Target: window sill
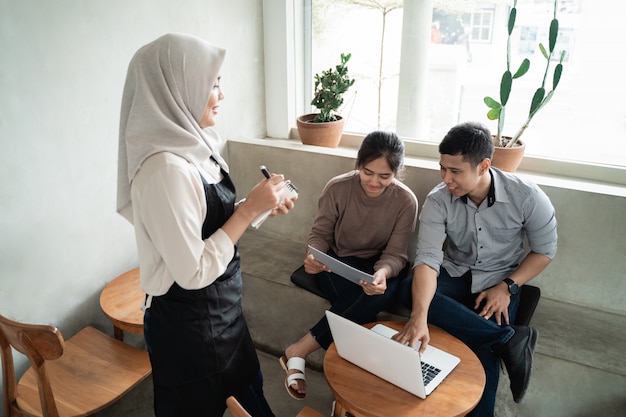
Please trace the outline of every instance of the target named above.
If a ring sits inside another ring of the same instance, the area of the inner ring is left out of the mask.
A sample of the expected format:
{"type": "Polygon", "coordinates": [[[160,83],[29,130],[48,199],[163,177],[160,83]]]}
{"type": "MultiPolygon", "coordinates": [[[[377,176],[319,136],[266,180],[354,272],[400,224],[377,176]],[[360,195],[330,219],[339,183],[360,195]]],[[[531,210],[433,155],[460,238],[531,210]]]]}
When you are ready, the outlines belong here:
{"type": "MultiPolygon", "coordinates": [[[[517,174],[530,180],[539,185],[612,196],[626,197],[626,169],[578,163],[574,162],[549,160],[530,156],[526,156],[517,174]],[[616,182],[604,181],[600,178],[614,178],[616,182]],[[582,178],[571,173],[583,174],[589,178],[582,178]],[[547,172],[548,168],[552,172],[547,172]]],[[[301,144],[300,139],[250,138],[240,138],[228,139],[231,141],[311,153],[338,156],[354,159],[362,136],[345,134],[339,148],[328,148],[301,144]]],[[[405,166],[439,171],[439,160],[436,145],[427,143],[410,142],[406,141],[405,166]]]]}

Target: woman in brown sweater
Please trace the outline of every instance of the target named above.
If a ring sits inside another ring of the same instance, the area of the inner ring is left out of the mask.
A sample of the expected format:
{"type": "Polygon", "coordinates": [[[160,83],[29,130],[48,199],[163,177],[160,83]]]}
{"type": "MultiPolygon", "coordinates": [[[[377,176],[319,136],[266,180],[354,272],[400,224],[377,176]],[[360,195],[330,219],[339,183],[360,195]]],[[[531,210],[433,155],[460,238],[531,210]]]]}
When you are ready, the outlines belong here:
{"type": "MultiPolygon", "coordinates": [[[[331,303],[330,311],[361,324],[374,321],[378,312],[384,309],[388,301],[393,298],[400,276],[407,274],[408,246],[417,221],[418,202],[413,192],[397,178],[403,172],[404,144],[394,132],[375,131],[366,136],[358,152],[355,170],[332,178],[326,185],[318,201],[318,212],[307,240],[307,244],[356,268],[374,275],[374,283],[362,281],[358,285],[333,273],[323,264],[315,260],[308,252],[304,261],[305,271],[315,277],[331,303]]],[[[321,348],[327,349],[332,342],[332,336],[325,315],[298,341],[287,348],[280,361],[287,374],[285,385],[290,395],[297,399],[304,399],[306,390],[304,370],[306,356],[321,348]]]]}

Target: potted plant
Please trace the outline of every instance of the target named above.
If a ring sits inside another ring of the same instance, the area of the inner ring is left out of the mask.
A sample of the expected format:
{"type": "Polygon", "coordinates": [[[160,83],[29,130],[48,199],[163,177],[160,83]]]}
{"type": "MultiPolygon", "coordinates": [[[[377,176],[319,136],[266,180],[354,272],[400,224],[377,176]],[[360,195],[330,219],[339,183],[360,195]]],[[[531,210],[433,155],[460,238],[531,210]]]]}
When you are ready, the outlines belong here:
{"type": "Polygon", "coordinates": [[[336,113],[344,102],[343,96],[356,80],[349,78],[347,64],[352,55],[341,53],[341,63],[333,68],[324,71],[320,74],[315,74],[314,96],[310,104],[317,108],[319,112],[302,115],[297,120],[298,132],[302,143],[320,146],[337,147],[341,139],[344,122],[344,118],[336,113]]]}
{"type": "Polygon", "coordinates": [[[493,165],[507,171],[515,171],[519,165],[523,156],[525,146],[520,138],[537,112],[547,104],[552,97],[561,77],[564,57],[567,51],[562,51],[558,63],[555,67],[552,76],[552,88],[546,95],[546,81],[549,71],[552,58],[554,54],[558,35],[559,23],[556,17],[557,0],[554,1],[554,7],[553,18],[550,24],[548,50],[541,42],[538,47],[546,61],[545,69],[541,85],[535,92],[532,99],[528,116],[526,120],[514,136],[503,136],[505,117],[505,110],[511,92],[512,82],[527,73],[530,67],[530,62],[528,58],[524,59],[515,73],[511,72],[510,54],[511,46],[511,35],[515,25],[517,11],[516,6],[518,0],[514,0],[514,4],[509,13],[508,26],[506,69],[502,76],[500,84],[500,102],[488,96],[483,99],[489,110],[486,116],[491,120],[498,120],[497,132],[494,136],[494,143],[496,150],[492,161],[493,165]],[[513,160],[509,162],[508,157],[503,154],[515,154],[510,156],[513,160]]]}

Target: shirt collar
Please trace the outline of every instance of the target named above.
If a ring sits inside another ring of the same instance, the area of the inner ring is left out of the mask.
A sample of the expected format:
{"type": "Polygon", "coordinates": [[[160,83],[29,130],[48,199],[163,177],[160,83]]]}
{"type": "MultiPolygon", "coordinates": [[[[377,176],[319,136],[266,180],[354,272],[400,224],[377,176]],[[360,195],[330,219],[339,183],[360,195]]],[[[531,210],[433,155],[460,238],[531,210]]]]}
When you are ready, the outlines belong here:
{"type": "MultiPolygon", "coordinates": [[[[495,178],[491,169],[489,169],[489,173],[491,177],[491,181],[487,197],[488,205],[488,207],[490,207],[494,204],[496,200],[495,185],[495,178]]],[[[466,204],[467,204],[468,196],[467,194],[462,196],[459,198],[466,204]]]]}

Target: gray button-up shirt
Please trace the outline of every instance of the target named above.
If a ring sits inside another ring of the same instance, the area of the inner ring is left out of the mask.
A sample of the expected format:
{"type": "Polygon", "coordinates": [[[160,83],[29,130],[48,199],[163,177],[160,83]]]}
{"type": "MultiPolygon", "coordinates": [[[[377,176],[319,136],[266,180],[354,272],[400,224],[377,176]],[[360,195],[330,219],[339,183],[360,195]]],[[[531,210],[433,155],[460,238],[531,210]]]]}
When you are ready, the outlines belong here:
{"type": "Polygon", "coordinates": [[[527,252],[525,248],[525,236],[530,251],[543,255],[551,259],[555,256],[557,248],[557,225],[554,208],[545,193],[538,186],[513,175],[491,167],[494,197],[485,199],[478,207],[469,199],[460,198],[451,194],[444,183],[439,184],[428,195],[420,215],[417,249],[414,265],[425,264],[438,271],[442,265],[452,277],[461,276],[470,269],[472,273],[472,292],[476,293],[497,284],[516,270],[527,252]]]}

